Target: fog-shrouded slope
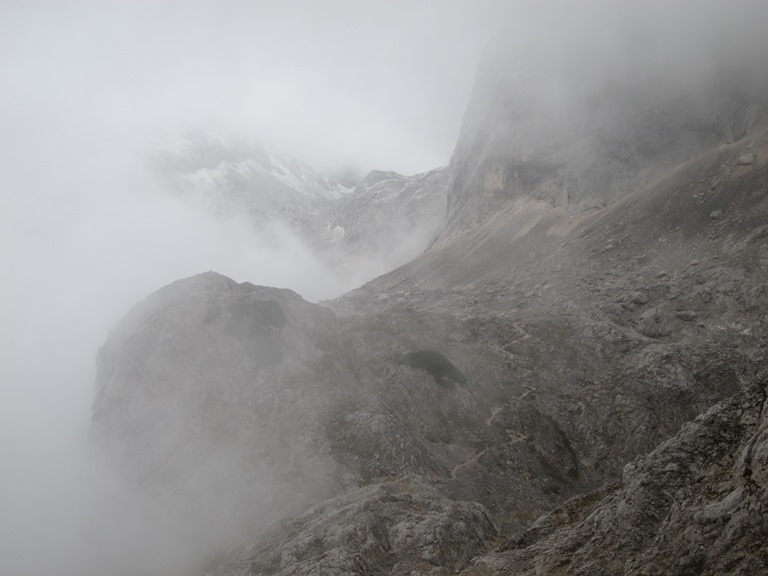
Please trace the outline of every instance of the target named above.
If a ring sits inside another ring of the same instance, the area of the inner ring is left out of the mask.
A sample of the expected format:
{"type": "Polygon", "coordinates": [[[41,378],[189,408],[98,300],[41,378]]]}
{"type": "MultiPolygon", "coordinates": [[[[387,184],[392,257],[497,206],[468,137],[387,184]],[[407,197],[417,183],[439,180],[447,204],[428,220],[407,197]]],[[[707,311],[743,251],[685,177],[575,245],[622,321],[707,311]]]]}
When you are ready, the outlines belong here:
{"type": "Polygon", "coordinates": [[[351,188],[330,181],[299,160],[273,152],[254,142],[240,139],[217,137],[202,133],[188,133],[154,152],[150,164],[163,183],[180,196],[201,204],[212,214],[222,217],[245,217],[269,241],[271,236],[290,233],[308,246],[318,257],[334,270],[363,282],[403,264],[420,254],[430,243],[445,223],[447,188],[450,174],[443,168],[412,176],[405,176],[392,172],[373,171],[351,188]]]}
{"type": "Polygon", "coordinates": [[[767,375],[763,371],[741,392],[712,408],[684,426],[678,434],[644,457],[639,457],[625,466],[620,485],[586,498],[575,499],[537,520],[532,528],[501,545],[496,553],[475,560],[467,574],[508,574],[512,566],[515,574],[662,574],[677,575],[768,574],[768,554],[766,550],[768,491],[768,408],[766,392],[767,375]]]}
{"type": "Polygon", "coordinates": [[[212,574],[388,572],[474,569],[471,557],[484,555],[569,497],[620,479],[622,466],[674,434],[681,424],[739,389],[764,362],[766,333],[768,143],[765,136],[718,149],[681,167],[661,181],[599,211],[575,216],[538,200],[520,199],[467,235],[330,304],[337,311],[306,303],[290,292],[239,284],[212,273],[177,282],[143,301],[114,331],[99,355],[98,392],[94,408],[94,437],[142,485],[163,494],[203,524],[232,535],[233,543],[278,518],[334,495],[343,496],[269,531],[251,547],[230,553],[212,574]],[[454,554],[459,541],[470,547],[454,554]]]}
{"type": "Polygon", "coordinates": [[[645,37],[631,23],[595,31],[592,39],[564,37],[567,49],[557,49],[546,35],[523,39],[513,36],[496,39],[478,68],[476,82],[451,163],[454,179],[449,192],[450,232],[460,231],[516,197],[533,197],[575,213],[604,206],[655,180],[674,167],[720,145],[736,142],[768,125],[768,67],[764,61],[768,46],[759,24],[765,21],[766,12],[762,7],[750,22],[748,11],[733,19],[737,6],[720,23],[708,22],[695,30],[696,14],[691,14],[683,26],[656,27],[645,37]]]}
{"type": "MultiPolygon", "coordinates": [[[[106,454],[161,503],[177,507],[188,521],[212,532],[211,547],[229,550],[209,557],[202,573],[219,576],[325,574],[416,574],[761,573],[768,550],[764,542],[764,374],[768,336],[768,134],[759,99],[715,97],[705,89],[685,109],[729,110],[749,101],[749,120],[736,132],[700,131],[686,137],[667,99],[644,101],[643,83],[628,85],[595,109],[601,119],[614,102],[619,109],[606,126],[621,142],[636,143],[652,132],[659,139],[649,150],[640,145],[617,173],[608,153],[616,147],[576,146],[570,127],[563,135],[548,114],[507,114],[518,88],[539,91],[537,81],[488,86],[481,72],[450,170],[449,219],[445,232],[418,258],[333,301],[318,306],[289,291],[237,283],[213,272],[178,281],[139,303],[114,330],[99,354],[93,435],[106,454]],[[528,157],[519,159],[514,124],[533,146],[528,157]],[[569,195],[549,194],[565,181],[569,195]]],[[[376,172],[366,179],[371,198],[389,195],[378,186],[399,176],[376,172]]],[[[489,60],[501,75],[511,61],[489,60]]],[[[598,139],[590,121],[584,138],[598,139]]]]}
{"type": "MultiPolygon", "coordinates": [[[[417,326],[430,326],[429,346],[445,351],[468,380],[457,392],[468,390],[481,400],[460,416],[453,416],[450,436],[427,439],[427,453],[450,449],[464,461],[449,470],[412,471],[372,491],[351,492],[348,499],[328,502],[269,530],[251,546],[231,552],[210,574],[411,573],[522,574],[575,573],[689,573],[693,566],[712,573],[760,574],[766,552],[760,508],[764,492],[750,477],[764,475],[760,426],[764,384],[755,374],[765,367],[768,261],[768,133],[754,140],[721,148],[680,168],[655,185],[629,195],[620,205],[576,217],[548,205],[528,202],[492,219],[447,253],[429,254],[332,304],[347,322],[376,327],[378,341],[394,343],[417,326]],[[716,408],[643,461],[639,460],[720,399],[733,396],[724,409],[716,408]],[[460,543],[473,547],[485,541],[486,552],[471,559],[450,554],[460,543]],[[514,223],[521,214],[534,215],[535,225],[522,235],[514,223]],[[439,503],[446,495],[458,503],[452,518],[445,518],[439,503]],[[537,522],[537,513],[558,500],[565,504],[537,522]],[[480,517],[464,506],[474,502],[485,506],[480,517]],[[461,254],[472,254],[478,268],[462,263],[461,254]],[[495,273],[485,269],[483,258],[493,258],[495,273]],[[453,529],[456,520],[470,535],[453,529]]],[[[429,414],[435,406],[415,396],[407,410],[429,414]]],[[[395,437],[381,427],[376,436],[396,445],[395,437]]],[[[372,447],[367,459],[381,458],[382,448],[372,447]]],[[[403,423],[407,409],[400,408],[392,414],[403,423]]],[[[392,378],[378,395],[397,384],[392,378]]]]}

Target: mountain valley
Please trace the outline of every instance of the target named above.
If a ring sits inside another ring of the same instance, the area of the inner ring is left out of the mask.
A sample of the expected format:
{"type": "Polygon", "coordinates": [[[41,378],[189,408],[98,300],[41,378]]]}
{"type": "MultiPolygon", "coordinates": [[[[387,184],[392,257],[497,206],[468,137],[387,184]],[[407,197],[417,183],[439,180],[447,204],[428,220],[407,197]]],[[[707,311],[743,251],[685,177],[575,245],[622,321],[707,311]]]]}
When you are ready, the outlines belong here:
{"type": "Polygon", "coordinates": [[[768,432],[766,351],[768,344],[768,77],[762,59],[724,77],[718,72],[678,84],[666,75],[656,91],[646,89],[654,75],[606,76],[590,83],[575,81],[569,60],[534,60],[522,71],[503,45],[489,50],[481,68],[450,166],[414,177],[373,171],[351,193],[313,176],[301,196],[263,181],[250,148],[244,158],[217,158],[211,167],[173,168],[176,185],[207,194],[224,209],[249,212],[256,221],[288,213],[325,255],[353,268],[357,259],[379,258],[387,272],[334,300],[312,304],[291,290],[239,283],[212,271],[174,282],[139,302],[115,328],[98,354],[92,440],[131,482],[199,528],[205,576],[389,574],[768,574],[768,432]],[[567,106],[551,95],[552,83],[568,93],[567,106]],[[290,196],[303,206],[272,200],[290,196]]]}

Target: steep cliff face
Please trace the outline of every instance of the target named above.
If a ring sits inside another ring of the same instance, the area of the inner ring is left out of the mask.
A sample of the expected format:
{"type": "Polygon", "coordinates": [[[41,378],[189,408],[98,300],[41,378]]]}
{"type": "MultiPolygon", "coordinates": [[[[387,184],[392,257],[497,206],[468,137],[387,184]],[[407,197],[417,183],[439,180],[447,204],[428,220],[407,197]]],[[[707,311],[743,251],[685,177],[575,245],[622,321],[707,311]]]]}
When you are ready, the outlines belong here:
{"type": "Polygon", "coordinates": [[[712,29],[712,22],[696,30],[697,18],[682,19],[666,29],[656,24],[652,33],[642,36],[631,22],[616,23],[609,29],[599,29],[599,22],[592,25],[595,38],[551,38],[543,34],[533,39],[501,38],[487,51],[481,64],[450,167],[454,177],[449,193],[450,232],[459,232],[516,198],[527,196],[576,212],[602,207],[659,178],[671,168],[720,145],[736,142],[768,125],[768,69],[763,58],[767,43],[753,40],[758,31],[745,13],[737,26],[728,17],[720,29],[712,29]],[[710,44],[700,39],[710,34],[720,39],[710,44]]]}

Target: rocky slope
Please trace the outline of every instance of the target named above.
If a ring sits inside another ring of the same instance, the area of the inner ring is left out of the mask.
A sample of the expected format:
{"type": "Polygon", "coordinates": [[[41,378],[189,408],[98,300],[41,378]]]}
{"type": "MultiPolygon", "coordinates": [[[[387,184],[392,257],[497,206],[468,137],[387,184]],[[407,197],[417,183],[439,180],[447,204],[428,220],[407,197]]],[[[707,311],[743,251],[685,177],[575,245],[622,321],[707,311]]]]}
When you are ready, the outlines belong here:
{"type": "Polygon", "coordinates": [[[218,530],[226,524],[233,538],[332,495],[348,494],[270,531],[252,547],[236,553],[212,573],[302,573],[318,569],[341,573],[366,558],[364,573],[471,568],[469,558],[513,537],[545,512],[574,496],[620,480],[623,464],[652,449],[718,400],[737,393],[764,361],[766,336],[768,138],[763,137],[718,149],[614,206],[578,216],[531,199],[513,205],[460,241],[440,247],[332,304],[332,309],[307,303],[291,292],[236,283],[211,273],[172,284],[140,304],[116,329],[100,353],[93,435],[145,485],[168,493],[189,512],[191,500],[218,530]],[[481,531],[470,552],[451,557],[462,530],[481,531]],[[367,540],[379,552],[360,555],[359,544],[367,540]],[[418,352],[437,351],[441,360],[418,352]],[[404,530],[412,539],[397,540],[404,530]]]}
{"type": "MultiPolygon", "coordinates": [[[[99,353],[93,436],[116,464],[131,473],[135,482],[220,537],[215,545],[242,543],[207,559],[206,574],[221,576],[268,574],[542,574],[765,573],[765,373],[768,315],[768,134],[760,101],[737,98],[732,110],[706,90],[698,102],[732,128],[685,133],[679,110],[663,99],[653,113],[632,112],[633,98],[614,98],[622,124],[598,105],[589,126],[608,126],[611,136],[634,146],[629,162],[612,158],[619,145],[594,146],[605,134],[589,129],[587,153],[548,115],[515,114],[517,83],[486,92],[482,74],[451,166],[449,227],[425,254],[335,301],[314,306],[289,291],[237,283],[212,272],[176,282],[139,303],[115,329],[99,353]],[[513,126],[517,120],[525,141],[537,143],[530,157],[519,157],[513,126]],[[658,134],[656,145],[640,145],[647,134],[658,134]],[[752,119],[733,132],[741,113],[752,119]]],[[[378,173],[365,180],[371,198],[389,198],[386,183],[404,184],[397,175],[378,173]]],[[[541,87],[535,79],[522,86],[535,92],[541,87]]]]}
{"type": "Polygon", "coordinates": [[[756,38],[762,15],[754,14],[752,21],[746,12],[738,19],[727,13],[721,22],[697,22],[696,13],[681,19],[679,27],[664,28],[657,23],[644,36],[631,21],[594,31],[594,38],[571,38],[566,49],[556,50],[546,35],[523,39],[513,36],[498,39],[479,67],[476,83],[451,164],[454,177],[449,193],[450,226],[446,234],[464,229],[516,197],[533,197],[575,213],[604,206],[654,181],[676,166],[722,144],[733,143],[768,126],[768,70],[763,62],[768,42],[756,38]],[[710,35],[724,40],[711,47],[702,39],[710,35]]]}
{"type": "Polygon", "coordinates": [[[768,434],[767,373],[755,376],[742,392],[712,408],[684,426],[678,434],[644,457],[639,457],[625,466],[620,487],[585,498],[576,498],[537,520],[531,528],[501,545],[496,553],[475,559],[466,574],[506,574],[513,565],[517,574],[712,574],[768,574],[768,555],[765,548],[768,526],[766,519],[767,492],[768,434]]]}

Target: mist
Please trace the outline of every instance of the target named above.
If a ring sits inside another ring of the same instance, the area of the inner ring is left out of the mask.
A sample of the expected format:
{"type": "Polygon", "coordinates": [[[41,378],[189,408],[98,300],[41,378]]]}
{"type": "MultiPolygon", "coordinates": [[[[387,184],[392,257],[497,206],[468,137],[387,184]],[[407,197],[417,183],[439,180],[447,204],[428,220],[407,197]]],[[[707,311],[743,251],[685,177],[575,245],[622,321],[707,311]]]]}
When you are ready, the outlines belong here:
{"type": "Polygon", "coordinates": [[[95,354],[114,324],[138,301],[166,283],[211,269],[241,281],[292,288],[311,301],[335,296],[355,286],[319,260],[308,246],[277,223],[259,232],[243,217],[215,218],[201,207],[170,195],[146,168],[146,156],[162,141],[188,129],[244,136],[281,148],[327,174],[384,169],[413,173],[448,163],[491,16],[491,5],[433,2],[418,4],[303,2],[4,3],[0,9],[0,225],[3,264],[2,382],[0,388],[0,571],[4,574],[166,574],[185,571],[198,543],[174,518],[152,507],[95,458],[88,444],[95,354]]]}
{"type": "MultiPolygon", "coordinates": [[[[92,456],[88,446],[95,354],[111,328],[135,303],[166,283],[211,269],[240,281],[291,288],[310,301],[334,297],[354,287],[359,278],[339,275],[279,223],[259,231],[244,217],[216,218],[199,206],[168,194],[146,168],[146,156],[162,139],[188,129],[243,135],[284,149],[327,175],[382,169],[411,174],[448,164],[455,144],[481,52],[503,29],[524,39],[546,34],[556,55],[581,37],[597,37],[607,51],[614,45],[611,22],[640,18],[647,30],[664,29],[665,47],[680,39],[683,49],[675,54],[674,64],[688,71],[706,70],[709,59],[696,34],[708,41],[721,30],[753,39],[758,33],[749,11],[766,11],[759,2],[642,3],[643,11],[605,2],[557,3],[543,9],[534,2],[419,1],[411,2],[320,2],[32,2],[4,3],[0,8],[0,228],[2,257],[2,370],[0,386],[0,573],[39,575],[118,573],[167,573],[188,568],[186,555],[194,545],[174,521],[153,510],[92,456]],[[132,565],[138,556],[146,566],[132,565]]],[[[755,47],[748,42],[731,56],[735,62],[755,47]]],[[[651,61],[634,54],[637,66],[651,61]]]]}

